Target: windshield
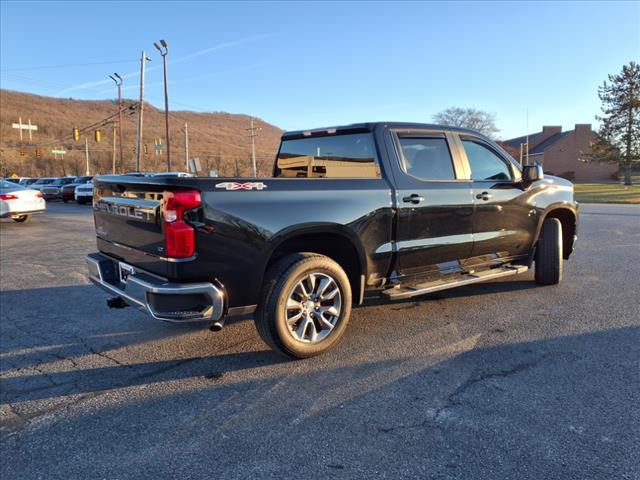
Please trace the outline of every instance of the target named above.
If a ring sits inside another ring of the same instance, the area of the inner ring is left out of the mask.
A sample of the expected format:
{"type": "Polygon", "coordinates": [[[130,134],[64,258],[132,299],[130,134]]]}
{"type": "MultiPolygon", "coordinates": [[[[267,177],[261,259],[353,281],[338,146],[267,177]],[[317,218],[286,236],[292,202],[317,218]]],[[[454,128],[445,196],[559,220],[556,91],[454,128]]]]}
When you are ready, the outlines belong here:
{"type": "Polygon", "coordinates": [[[356,133],[352,134],[335,135],[283,140],[277,158],[275,176],[289,178],[381,178],[375,147],[371,133],[356,133]]]}
{"type": "Polygon", "coordinates": [[[34,184],[39,185],[46,184],[50,184],[54,182],[56,180],[52,178],[40,178],[42,179],[38,179],[34,184]]]}

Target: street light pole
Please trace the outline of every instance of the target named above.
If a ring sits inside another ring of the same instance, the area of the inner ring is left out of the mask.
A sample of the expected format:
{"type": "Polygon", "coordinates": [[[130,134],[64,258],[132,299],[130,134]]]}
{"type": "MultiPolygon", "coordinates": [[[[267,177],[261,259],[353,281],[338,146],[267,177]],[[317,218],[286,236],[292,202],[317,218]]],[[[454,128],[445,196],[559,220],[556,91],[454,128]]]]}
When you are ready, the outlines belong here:
{"type": "Polygon", "coordinates": [[[156,43],[154,45],[161,55],[163,59],[164,77],[165,114],[165,123],[166,145],[166,152],[167,172],[171,171],[170,142],[169,117],[168,83],[167,78],[167,62],[166,57],[168,53],[168,44],[163,38],[160,42],[161,46],[156,43]],[[164,50],[160,47],[164,47],[164,50]]]}
{"type": "MultiPolygon", "coordinates": [[[[120,163],[120,168],[124,170],[123,149],[123,121],[122,98],[122,86],[123,78],[117,73],[108,76],[115,82],[118,92],[118,106],[119,110],[118,119],[118,126],[120,163]]],[[[114,164],[114,174],[115,172],[115,162],[114,164]]]]}
{"type": "Polygon", "coordinates": [[[142,50],[141,59],[140,92],[140,98],[138,114],[137,139],[136,154],[136,171],[139,172],[140,170],[142,154],[143,122],[144,98],[144,89],[145,67],[146,62],[151,60],[142,50]]]}
{"type": "Polygon", "coordinates": [[[188,125],[186,121],[185,124],[184,128],[185,140],[185,164],[186,172],[190,172],[189,165],[189,148],[188,129],[188,125]]]}

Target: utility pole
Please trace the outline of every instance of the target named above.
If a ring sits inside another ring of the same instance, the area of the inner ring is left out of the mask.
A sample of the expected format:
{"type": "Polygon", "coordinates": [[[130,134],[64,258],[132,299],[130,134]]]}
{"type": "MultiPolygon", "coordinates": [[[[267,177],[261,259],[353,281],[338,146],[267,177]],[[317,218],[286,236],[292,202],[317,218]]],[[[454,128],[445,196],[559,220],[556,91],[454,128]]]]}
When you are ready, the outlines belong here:
{"type": "Polygon", "coordinates": [[[138,114],[137,139],[136,146],[136,166],[135,171],[140,172],[142,153],[143,124],[144,96],[145,62],[152,60],[148,57],[147,57],[144,51],[142,51],[141,58],[140,92],[140,98],[138,114]]]}
{"type": "Polygon", "coordinates": [[[188,129],[188,125],[186,121],[185,123],[184,129],[185,137],[185,160],[186,172],[189,172],[189,148],[188,129]]]}
{"type": "MultiPolygon", "coordinates": [[[[122,86],[123,78],[117,73],[108,76],[116,83],[118,94],[118,106],[119,110],[118,119],[119,146],[120,164],[121,169],[124,168],[123,138],[123,120],[122,97],[122,86]]],[[[115,165],[114,167],[114,174],[115,172],[115,165]]]]}
{"type": "Polygon", "coordinates": [[[246,129],[246,130],[250,132],[249,136],[251,137],[252,145],[252,156],[253,172],[253,176],[257,178],[257,166],[256,161],[255,142],[255,138],[257,135],[257,131],[262,130],[258,127],[254,127],[254,119],[255,118],[251,117],[251,127],[246,129]]]}
{"type": "Polygon", "coordinates": [[[113,124],[112,122],[113,131],[112,154],[112,173],[115,174],[116,172],[116,126],[115,121],[113,124]]]}
{"type": "Polygon", "coordinates": [[[163,38],[160,42],[164,50],[156,43],[153,44],[158,50],[163,58],[164,78],[165,113],[165,123],[166,145],[166,152],[167,172],[171,171],[170,145],[169,124],[169,107],[168,92],[167,69],[167,62],[166,57],[168,53],[168,44],[163,38]]]}
{"type": "Polygon", "coordinates": [[[89,139],[85,138],[85,149],[86,169],[86,174],[87,176],[90,175],[89,159],[89,155],[88,140],[89,139]]]}

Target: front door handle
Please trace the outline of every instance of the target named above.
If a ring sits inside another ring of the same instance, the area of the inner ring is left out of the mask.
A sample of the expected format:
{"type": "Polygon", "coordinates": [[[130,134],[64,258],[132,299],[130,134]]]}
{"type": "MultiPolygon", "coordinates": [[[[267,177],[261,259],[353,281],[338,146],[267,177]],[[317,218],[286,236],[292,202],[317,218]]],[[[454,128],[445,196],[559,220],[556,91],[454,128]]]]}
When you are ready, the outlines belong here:
{"type": "Polygon", "coordinates": [[[411,195],[403,198],[403,201],[406,203],[418,204],[424,201],[424,197],[421,195],[417,194],[413,194],[411,195]]]}
{"type": "Polygon", "coordinates": [[[491,199],[492,197],[493,196],[489,193],[487,192],[483,192],[476,195],[476,199],[487,201],[491,199]]]}

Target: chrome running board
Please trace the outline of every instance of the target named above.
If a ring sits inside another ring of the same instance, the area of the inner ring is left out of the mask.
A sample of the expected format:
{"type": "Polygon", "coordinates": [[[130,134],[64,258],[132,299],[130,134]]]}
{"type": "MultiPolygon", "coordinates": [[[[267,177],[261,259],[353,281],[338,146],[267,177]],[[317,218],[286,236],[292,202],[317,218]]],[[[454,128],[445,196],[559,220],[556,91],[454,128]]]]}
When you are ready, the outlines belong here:
{"type": "Polygon", "coordinates": [[[526,266],[504,266],[478,272],[472,272],[464,274],[460,274],[459,278],[452,281],[448,279],[437,280],[413,285],[402,285],[382,291],[382,294],[392,300],[404,299],[435,292],[494,279],[518,274],[526,272],[529,268],[526,266]]]}

